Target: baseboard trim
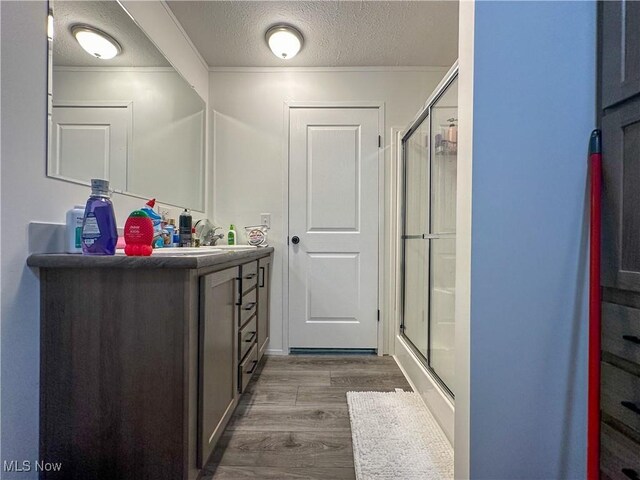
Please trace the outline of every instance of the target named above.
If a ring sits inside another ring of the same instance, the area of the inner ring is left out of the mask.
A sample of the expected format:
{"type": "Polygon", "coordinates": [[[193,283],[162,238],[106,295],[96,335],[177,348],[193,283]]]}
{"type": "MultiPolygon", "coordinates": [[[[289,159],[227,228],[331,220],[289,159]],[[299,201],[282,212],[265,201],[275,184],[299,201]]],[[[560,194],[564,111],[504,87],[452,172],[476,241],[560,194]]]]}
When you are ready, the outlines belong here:
{"type": "Polygon", "coordinates": [[[282,349],[267,349],[265,352],[266,355],[281,356],[287,355],[289,354],[282,349]]]}
{"type": "Polygon", "coordinates": [[[359,348],[290,348],[290,354],[293,355],[377,355],[377,349],[359,348]]]}

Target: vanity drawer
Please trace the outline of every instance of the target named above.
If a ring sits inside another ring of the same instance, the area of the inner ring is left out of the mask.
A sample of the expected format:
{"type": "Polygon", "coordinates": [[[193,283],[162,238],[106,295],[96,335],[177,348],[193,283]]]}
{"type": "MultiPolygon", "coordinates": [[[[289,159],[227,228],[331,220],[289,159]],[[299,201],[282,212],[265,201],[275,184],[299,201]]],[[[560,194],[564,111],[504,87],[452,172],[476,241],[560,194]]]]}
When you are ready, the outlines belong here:
{"type": "Polygon", "coordinates": [[[249,263],[241,265],[241,273],[240,292],[244,295],[250,290],[254,288],[257,284],[258,274],[258,261],[254,261],[249,263]]]}
{"type": "Polygon", "coordinates": [[[247,353],[256,342],[257,338],[257,317],[255,314],[247,323],[245,326],[240,329],[239,336],[239,359],[242,360],[247,353]]]}
{"type": "Polygon", "coordinates": [[[241,327],[256,313],[257,299],[257,291],[254,287],[254,289],[242,296],[240,304],[239,326],[241,327]]]}
{"type": "Polygon", "coordinates": [[[602,393],[601,398],[602,406],[602,410],[635,431],[640,433],[640,378],[614,366],[602,361],[602,393]]]}
{"type": "Polygon", "coordinates": [[[601,467],[602,473],[612,480],[621,480],[640,479],[640,445],[620,433],[605,423],[601,423],[601,467]]]}
{"type": "Polygon", "coordinates": [[[631,362],[640,365],[640,310],[620,305],[604,302],[602,308],[602,350],[606,351],[631,362]]]}
{"type": "Polygon", "coordinates": [[[238,382],[240,390],[240,393],[244,392],[249,381],[257,368],[258,364],[258,359],[257,354],[258,350],[257,343],[254,343],[250,351],[245,358],[239,365],[239,380],[238,382]]]}

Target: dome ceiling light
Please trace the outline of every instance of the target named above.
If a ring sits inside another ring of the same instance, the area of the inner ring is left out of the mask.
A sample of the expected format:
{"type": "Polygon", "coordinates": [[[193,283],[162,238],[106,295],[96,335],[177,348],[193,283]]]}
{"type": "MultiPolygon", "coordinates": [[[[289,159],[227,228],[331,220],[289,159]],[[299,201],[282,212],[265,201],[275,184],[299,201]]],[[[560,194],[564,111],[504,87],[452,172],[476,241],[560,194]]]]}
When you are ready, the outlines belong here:
{"type": "Polygon", "coordinates": [[[300,31],[289,25],[279,24],[268,29],[265,36],[267,42],[271,50],[277,57],[285,60],[289,60],[294,57],[302,48],[304,40],[300,31]]]}
{"type": "Polygon", "coordinates": [[[53,40],[54,30],[54,20],[53,16],[50,12],[48,15],[47,24],[47,36],[49,40],[53,40]]]}
{"type": "Polygon", "coordinates": [[[85,25],[76,25],[71,28],[71,32],[80,45],[86,52],[95,57],[104,60],[112,59],[123,51],[117,41],[101,30],[85,25]]]}

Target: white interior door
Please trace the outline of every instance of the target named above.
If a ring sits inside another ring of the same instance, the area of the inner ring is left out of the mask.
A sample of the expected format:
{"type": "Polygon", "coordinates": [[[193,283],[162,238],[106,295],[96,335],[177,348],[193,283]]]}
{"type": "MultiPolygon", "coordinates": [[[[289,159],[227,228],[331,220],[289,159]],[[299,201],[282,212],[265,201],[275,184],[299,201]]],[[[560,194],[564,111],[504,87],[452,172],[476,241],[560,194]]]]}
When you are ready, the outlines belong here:
{"type": "Polygon", "coordinates": [[[111,188],[122,191],[127,191],[127,168],[129,144],[129,133],[131,126],[131,111],[128,107],[78,106],[54,106],[52,110],[52,128],[49,170],[50,175],[89,183],[92,178],[102,178],[110,181],[111,188]]]}
{"type": "Polygon", "coordinates": [[[289,343],[291,348],[377,348],[379,194],[378,179],[378,108],[292,108],[290,114],[289,177],[289,343]]]}

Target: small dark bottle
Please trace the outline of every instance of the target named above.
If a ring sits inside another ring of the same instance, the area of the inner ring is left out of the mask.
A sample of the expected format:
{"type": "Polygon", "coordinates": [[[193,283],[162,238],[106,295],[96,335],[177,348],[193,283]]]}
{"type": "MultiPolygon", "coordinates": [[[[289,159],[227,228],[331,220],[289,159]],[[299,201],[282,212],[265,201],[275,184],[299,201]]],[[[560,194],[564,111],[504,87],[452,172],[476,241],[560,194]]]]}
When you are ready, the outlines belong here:
{"type": "Polygon", "coordinates": [[[192,237],[192,216],[186,208],[180,215],[179,220],[179,235],[180,240],[179,245],[181,247],[191,247],[192,237]]]}

